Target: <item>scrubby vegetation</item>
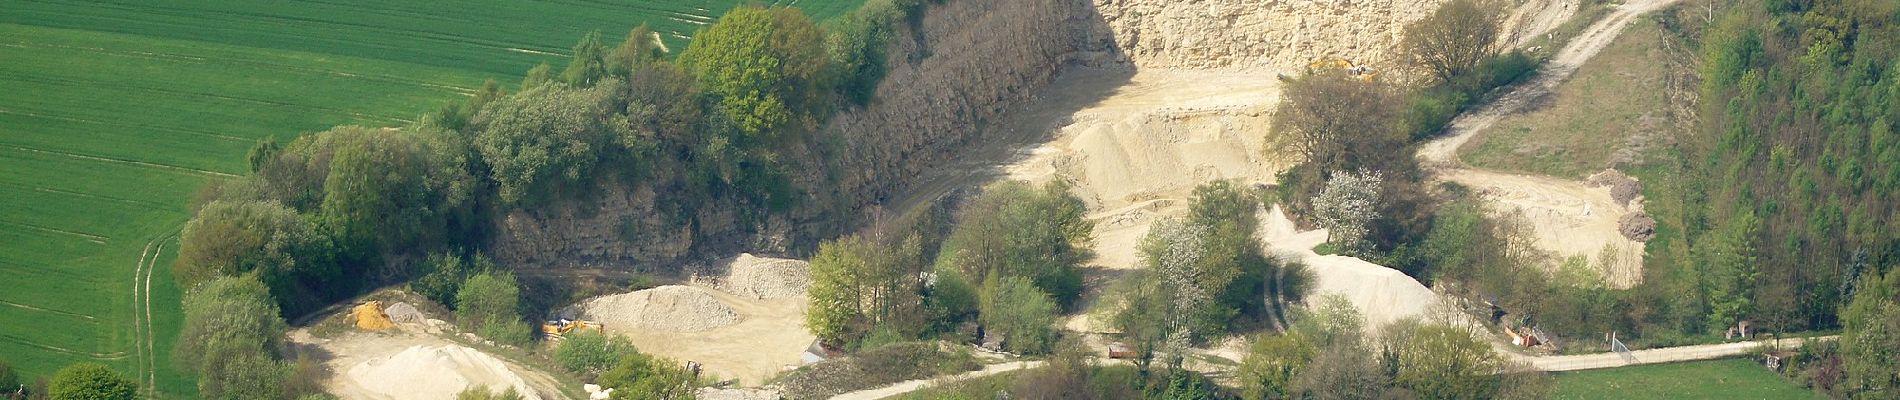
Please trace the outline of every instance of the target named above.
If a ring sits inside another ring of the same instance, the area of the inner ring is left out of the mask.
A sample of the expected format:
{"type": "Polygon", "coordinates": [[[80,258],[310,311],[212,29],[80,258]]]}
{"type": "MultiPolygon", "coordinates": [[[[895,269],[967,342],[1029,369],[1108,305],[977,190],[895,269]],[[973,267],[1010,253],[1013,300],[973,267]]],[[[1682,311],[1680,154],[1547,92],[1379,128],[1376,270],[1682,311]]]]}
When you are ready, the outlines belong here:
{"type": "Polygon", "coordinates": [[[1168,365],[1177,365],[1187,348],[1233,332],[1245,332],[1264,327],[1284,328],[1287,305],[1301,300],[1311,279],[1302,265],[1269,258],[1262,252],[1256,230],[1260,206],[1253,194],[1220,180],[1197,188],[1188,217],[1158,222],[1141,242],[1142,274],[1121,296],[1122,307],[1112,321],[1140,351],[1144,364],[1156,356],[1165,356],[1168,365]]]}
{"type": "Polygon", "coordinates": [[[867,349],[845,358],[829,360],[796,370],[778,380],[787,398],[795,400],[828,398],[841,393],[877,387],[903,381],[971,371],[981,367],[967,351],[955,352],[941,351],[935,343],[919,342],[903,342],[867,349]]]}
{"type": "Polygon", "coordinates": [[[820,339],[836,347],[853,348],[876,331],[912,339],[938,334],[974,334],[960,331],[965,321],[978,321],[984,324],[986,339],[996,339],[1013,352],[1046,353],[1054,343],[1051,323],[1081,292],[1080,264],[1086,259],[1091,225],[1084,217],[1083,204],[1062,185],[1053,183],[1038,189],[1021,182],[1003,182],[991,186],[962,206],[949,228],[933,228],[927,216],[912,216],[890,226],[873,228],[873,237],[849,237],[823,244],[812,261],[813,284],[807,324],[820,339]],[[935,253],[934,263],[923,257],[935,253]]]}

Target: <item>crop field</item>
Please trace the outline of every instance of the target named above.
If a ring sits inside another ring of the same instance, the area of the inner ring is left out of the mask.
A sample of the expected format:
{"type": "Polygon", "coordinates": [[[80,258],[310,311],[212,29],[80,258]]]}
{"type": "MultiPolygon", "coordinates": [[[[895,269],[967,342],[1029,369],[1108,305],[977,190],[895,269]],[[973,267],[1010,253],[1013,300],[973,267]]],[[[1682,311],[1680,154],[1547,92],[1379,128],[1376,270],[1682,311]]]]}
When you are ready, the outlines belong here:
{"type": "MultiPolygon", "coordinates": [[[[601,30],[612,46],[633,26],[649,22],[675,52],[682,49],[692,32],[740,0],[516,1],[482,0],[455,2],[336,0],[316,2],[217,1],[2,1],[6,10],[0,15],[0,93],[0,274],[0,356],[14,364],[30,380],[75,362],[102,362],[135,377],[158,398],[195,398],[191,377],[180,375],[168,356],[178,330],[180,292],[169,275],[179,227],[189,218],[184,207],[194,190],[206,181],[248,173],[243,155],[259,140],[283,140],[336,125],[399,126],[494,79],[510,84],[536,63],[562,64],[572,43],[587,31],[601,30]]],[[[860,0],[787,0],[822,19],[853,9],[860,0]]]]}
{"type": "Polygon", "coordinates": [[[1766,369],[1756,362],[1748,359],[1727,359],[1721,360],[1649,365],[1577,372],[1557,373],[1554,399],[1656,399],[1713,398],[1736,399],[1813,399],[1821,398],[1808,389],[1798,386],[1766,369]]]}

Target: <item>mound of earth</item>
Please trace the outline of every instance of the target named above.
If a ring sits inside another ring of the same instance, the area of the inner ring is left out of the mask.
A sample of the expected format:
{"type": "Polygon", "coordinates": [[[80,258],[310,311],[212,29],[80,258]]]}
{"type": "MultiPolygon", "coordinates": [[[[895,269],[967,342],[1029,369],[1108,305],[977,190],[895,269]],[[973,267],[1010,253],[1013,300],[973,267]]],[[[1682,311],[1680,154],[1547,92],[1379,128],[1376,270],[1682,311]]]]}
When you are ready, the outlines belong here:
{"type": "Polygon", "coordinates": [[[579,318],[597,321],[612,327],[678,332],[699,332],[739,323],[741,318],[733,308],[698,288],[689,286],[669,285],[617,295],[602,296],[582,302],[575,307],[579,318]]]}
{"type": "Polygon", "coordinates": [[[1411,318],[1434,321],[1438,317],[1453,318],[1455,322],[1475,325],[1469,318],[1455,312],[1453,307],[1437,294],[1416,280],[1397,270],[1353,257],[1316,254],[1312,249],[1326,240],[1326,230],[1300,231],[1279,206],[1274,206],[1262,219],[1261,236],[1272,251],[1290,259],[1304,263],[1317,279],[1309,298],[1321,295],[1340,295],[1349,300],[1364,316],[1368,332],[1376,332],[1378,328],[1402,319],[1411,318]]]}
{"type": "Polygon", "coordinates": [[[1635,241],[1644,242],[1651,240],[1655,235],[1656,221],[1644,212],[1635,212],[1623,216],[1619,221],[1619,230],[1625,237],[1635,241]]]}
{"type": "Polygon", "coordinates": [[[397,400],[434,400],[454,398],[457,393],[472,387],[484,387],[497,391],[512,387],[525,398],[537,400],[541,398],[522,377],[517,375],[501,360],[470,348],[457,345],[441,345],[435,346],[417,345],[387,357],[368,360],[348,368],[342,375],[351,387],[361,392],[339,393],[347,398],[363,398],[397,400]]]}
{"type": "Polygon", "coordinates": [[[804,296],[811,283],[810,264],[800,260],[775,258],[757,257],[750,254],[741,254],[729,264],[728,273],[717,286],[720,290],[739,296],[755,299],[772,299],[804,296]]]}
{"type": "Polygon", "coordinates": [[[385,308],[384,312],[393,321],[397,323],[423,323],[429,318],[410,303],[403,302],[397,302],[385,308]]]}

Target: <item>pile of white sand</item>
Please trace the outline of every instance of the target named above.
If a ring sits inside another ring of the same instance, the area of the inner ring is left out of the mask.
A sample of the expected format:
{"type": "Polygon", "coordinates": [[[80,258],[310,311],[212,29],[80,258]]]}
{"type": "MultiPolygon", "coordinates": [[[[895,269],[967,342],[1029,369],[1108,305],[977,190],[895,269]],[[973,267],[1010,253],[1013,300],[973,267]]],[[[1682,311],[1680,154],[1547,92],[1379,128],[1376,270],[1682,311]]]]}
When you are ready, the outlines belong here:
{"type": "Polygon", "coordinates": [[[456,345],[425,346],[417,345],[389,357],[368,360],[348,368],[344,373],[351,384],[377,395],[376,399],[397,400],[430,400],[453,399],[457,393],[471,387],[485,387],[497,391],[513,388],[527,399],[541,399],[524,379],[514,373],[500,360],[470,348],[456,345]]]}
{"type": "Polygon", "coordinates": [[[757,257],[750,254],[741,254],[729,264],[728,274],[719,285],[719,289],[738,296],[756,299],[771,299],[804,296],[811,283],[810,265],[804,261],[789,259],[757,257]]]}
{"type": "Polygon", "coordinates": [[[645,329],[676,332],[695,332],[713,329],[738,323],[741,319],[737,312],[730,306],[698,288],[689,286],[669,285],[622,294],[597,297],[583,302],[575,306],[579,318],[601,322],[614,329],[645,329]]]}
{"type": "Polygon", "coordinates": [[[1430,320],[1440,316],[1439,312],[1453,309],[1442,298],[1421,283],[1397,270],[1352,257],[1333,255],[1318,255],[1311,249],[1326,240],[1326,231],[1318,230],[1300,232],[1280,207],[1274,206],[1263,218],[1260,234],[1275,253],[1305,263],[1317,280],[1307,298],[1312,299],[1322,295],[1335,294],[1345,297],[1363,314],[1368,333],[1377,333],[1377,328],[1408,317],[1430,320]]]}

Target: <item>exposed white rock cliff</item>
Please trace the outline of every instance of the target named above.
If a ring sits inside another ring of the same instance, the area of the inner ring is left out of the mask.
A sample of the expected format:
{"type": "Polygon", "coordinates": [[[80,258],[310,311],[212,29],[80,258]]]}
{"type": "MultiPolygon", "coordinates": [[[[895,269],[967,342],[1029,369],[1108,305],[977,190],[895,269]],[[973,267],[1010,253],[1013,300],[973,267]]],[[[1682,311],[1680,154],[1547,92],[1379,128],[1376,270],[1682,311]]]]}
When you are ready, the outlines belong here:
{"type": "Polygon", "coordinates": [[[1107,25],[1112,29],[1117,45],[1138,68],[1191,69],[1238,69],[1265,72],[1297,72],[1317,57],[1340,57],[1377,68],[1390,68],[1393,51],[1405,24],[1428,15],[1444,0],[1092,0],[1107,25]]]}

